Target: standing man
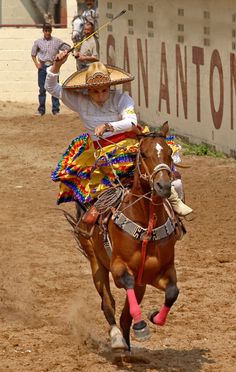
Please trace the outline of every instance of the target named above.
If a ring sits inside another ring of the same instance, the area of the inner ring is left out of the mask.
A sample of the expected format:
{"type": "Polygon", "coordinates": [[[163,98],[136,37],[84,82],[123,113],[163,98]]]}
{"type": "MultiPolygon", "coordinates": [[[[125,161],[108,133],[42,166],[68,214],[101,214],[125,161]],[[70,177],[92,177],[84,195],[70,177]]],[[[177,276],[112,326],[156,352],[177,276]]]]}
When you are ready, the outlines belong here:
{"type": "MultiPolygon", "coordinates": [[[[79,49],[75,48],[74,55],[76,59],[76,64],[77,70],[82,70],[80,69],[86,68],[93,62],[99,61],[98,41],[93,35],[89,39],[84,41],[81,45],[79,49]]],[[[85,39],[91,35],[94,31],[94,28],[92,23],[88,22],[84,24],[83,33],[83,39],[85,39]]]]}
{"type": "MultiPolygon", "coordinates": [[[[45,23],[43,26],[43,38],[37,39],[34,43],[31,52],[32,59],[35,65],[38,70],[38,77],[39,97],[38,95],[39,102],[39,106],[36,115],[41,116],[45,114],[46,110],[46,91],[44,87],[45,82],[46,78],[46,68],[53,64],[54,58],[60,50],[65,50],[71,47],[60,39],[51,36],[52,31],[52,27],[50,23],[45,23]]],[[[60,110],[60,103],[58,98],[51,96],[52,104],[52,111],[53,115],[59,114],[60,110]]]]}
{"type": "MultiPolygon", "coordinates": [[[[98,11],[96,5],[96,1],[94,0],[84,0],[85,6],[85,8],[82,14],[82,16],[86,18],[88,22],[92,23],[94,26],[95,31],[98,27],[98,11]]],[[[98,37],[98,36],[99,35],[95,36],[98,37]]]]}

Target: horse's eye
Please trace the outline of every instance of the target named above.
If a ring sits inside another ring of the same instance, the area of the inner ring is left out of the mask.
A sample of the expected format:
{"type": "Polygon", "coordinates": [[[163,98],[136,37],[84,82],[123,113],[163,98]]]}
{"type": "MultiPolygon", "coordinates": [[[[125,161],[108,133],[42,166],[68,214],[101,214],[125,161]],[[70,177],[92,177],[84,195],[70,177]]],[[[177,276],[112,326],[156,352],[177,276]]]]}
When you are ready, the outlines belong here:
{"type": "Polygon", "coordinates": [[[141,155],[143,158],[147,158],[146,154],[145,153],[141,151],[141,155]]]}

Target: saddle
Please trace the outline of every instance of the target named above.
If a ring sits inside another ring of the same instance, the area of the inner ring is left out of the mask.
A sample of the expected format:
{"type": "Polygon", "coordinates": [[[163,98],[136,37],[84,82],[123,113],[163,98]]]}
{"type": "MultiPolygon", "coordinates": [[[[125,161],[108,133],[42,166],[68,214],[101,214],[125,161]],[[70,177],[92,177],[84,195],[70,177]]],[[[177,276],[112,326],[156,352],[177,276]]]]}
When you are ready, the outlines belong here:
{"type": "Polygon", "coordinates": [[[95,204],[94,204],[86,211],[82,218],[82,221],[89,225],[91,225],[93,226],[96,222],[100,214],[100,213],[97,208],[95,204]]]}
{"type": "Polygon", "coordinates": [[[107,223],[113,212],[119,205],[123,199],[123,198],[127,190],[128,189],[121,186],[114,186],[109,189],[102,192],[93,204],[89,204],[85,206],[77,202],[77,216],[76,232],[82,234],[85,238],[89,239],[92,235],[94,230],[95,225],[98,225],[103,231],[107,229],[106,228],[107,223]],[[83,228],[79,226],[82,220],[83,224],[83,228]],[[79,208],[79,214],[78,212],[79,208]]]}
{"type": "MultiPolygon", "coordinates": [[[[95,204],[90,205],[86,211],[79,220],[77,224],[77,232],[81,234],[88,239],[92,236],[94,229],[96,223],[103,232],[104,236],[104,245],[108,239],[107,225],[110,218],[116,211],[117,207],[119,206],[122,201],[127,190],[121,186],[117,186],[109,189],[100,194],[98,198],[94,203],[95,204]],[[86,230],[82,229],[78,226],[81,221],[84,223],[86,230]]],[[[170,219],[173,223],[175,227],[175,234],[177,240],[181,240],[186,233],[186,229],[180,217],[175,214],[171,205],[167,198],[164,202],[165,208],[170,219]]],[[[109,245],[109,251],[111,248],[109,245]]]]}
{"type": "Polygon", "coordinates": [[[86,211],[82,217],[82,221],[89,225],[93,226],[97,222],[99,217],[108,219],[108,215],[110,215],[113,209],[117,207],[120,203],[124,196],[125,192],[131,188],[133,182],[133,178],[129,177],[121,180],[121,185],[114,186],[102,192],[91,206],[90,204],[89,207],[86,211]]]}

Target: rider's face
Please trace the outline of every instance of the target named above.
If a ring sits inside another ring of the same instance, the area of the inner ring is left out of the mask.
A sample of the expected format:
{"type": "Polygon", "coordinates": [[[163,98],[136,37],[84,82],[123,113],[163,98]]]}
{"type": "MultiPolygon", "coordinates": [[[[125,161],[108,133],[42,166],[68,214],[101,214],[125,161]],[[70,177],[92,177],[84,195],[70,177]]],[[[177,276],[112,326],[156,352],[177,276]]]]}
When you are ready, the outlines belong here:
{"type": "Polygon", "coordinates": [[[94,89],[89,89],[88,92],[90,97],[94,102],[100,106],[101,106],[106,102],[109,97],[110,87],[108,86],[103,87],[94,89]]]}

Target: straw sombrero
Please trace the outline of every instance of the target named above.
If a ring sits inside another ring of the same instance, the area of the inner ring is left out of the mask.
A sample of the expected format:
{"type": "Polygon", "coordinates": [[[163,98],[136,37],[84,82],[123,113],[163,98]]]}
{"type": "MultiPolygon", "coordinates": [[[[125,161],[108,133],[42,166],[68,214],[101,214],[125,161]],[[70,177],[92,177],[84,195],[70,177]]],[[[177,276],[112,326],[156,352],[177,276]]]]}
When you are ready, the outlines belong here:
{"type": "Polygon", "coordinates": [[[134,77],[120,68],[111,66],[106,66],[100,62],[94,62],[87,68],[80,71],[75,72],[68,78],[67,78],[63,84],[63,88],[72,89],[74,88],[79,89],[88,89],[101,87],[105,85],[113,85],[122,84],[134,80],[134,77]]]}

